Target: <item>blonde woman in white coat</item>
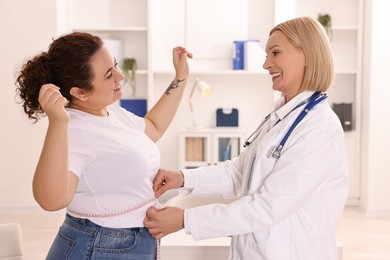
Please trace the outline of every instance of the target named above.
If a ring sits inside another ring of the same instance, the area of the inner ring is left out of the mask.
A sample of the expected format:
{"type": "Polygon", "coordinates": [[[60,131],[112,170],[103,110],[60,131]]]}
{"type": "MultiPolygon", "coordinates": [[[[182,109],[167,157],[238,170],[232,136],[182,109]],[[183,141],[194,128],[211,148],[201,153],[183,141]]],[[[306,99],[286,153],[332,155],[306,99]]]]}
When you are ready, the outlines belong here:
{"type": "Polygon", "coordinates": [[[339,120],[328,104],[324,92],[328,90],[333,80],[333,61],[330,43],[324,30],[318,22],[308,17],[300,17],[281,23],[271,30],[266,48],[267,57],[263,66],[272,77],[273,89],[282,93],[282,97],[275,102],[262,125],[247,141],[245,150],[236,158],[217,165],[182,171],[160,170],[154,181],[154,189],[157,197],[172,188],[180,188],[182,194],[203,195],[213,195],[237,199],[229,204],[214,204],[185,209],[170,207],[159,209],[152,207],[148,210],[145,225],[156,239],[183,228],[196,240],[227,236],[232,236],[229,259],[240,260],[284,259],[293,260],[328,260],[337,259],[337,251],[335,235],[338,222],[346,202],[348,188],[346,155],[343,130],[339,120]],[[287,135],[287,141],[281,142],[287,135]]]}

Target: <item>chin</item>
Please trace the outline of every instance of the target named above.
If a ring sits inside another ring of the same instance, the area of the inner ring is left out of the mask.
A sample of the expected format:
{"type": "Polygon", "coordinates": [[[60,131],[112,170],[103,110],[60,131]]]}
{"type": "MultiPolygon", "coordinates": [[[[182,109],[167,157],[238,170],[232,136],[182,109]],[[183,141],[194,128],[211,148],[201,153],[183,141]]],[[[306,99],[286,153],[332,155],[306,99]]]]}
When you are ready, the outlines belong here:
{"type": "Polygon", "coordinates": [[[122,98],[123,94],[122,91],[119,91],[114,93],[114,98],[116,98],[116,100],[120,100],[118,99],[122,98]]]}

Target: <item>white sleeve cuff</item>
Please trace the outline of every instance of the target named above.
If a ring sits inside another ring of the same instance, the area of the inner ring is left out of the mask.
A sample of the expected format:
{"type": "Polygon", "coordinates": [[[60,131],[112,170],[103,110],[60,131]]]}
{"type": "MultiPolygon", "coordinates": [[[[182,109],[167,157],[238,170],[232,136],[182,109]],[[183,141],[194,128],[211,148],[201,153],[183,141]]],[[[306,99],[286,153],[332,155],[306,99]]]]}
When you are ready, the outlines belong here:
{"type": "Polygon", "coordinates": [[[186,234],[190,235],[191,233],[190,229],[189,228],[188,222],[188,218],[187,214],[188,212],[185,208],[184,211],[184,226],[185,234],[186,234]]]}
{"type": "Polygon", "coordinates": [[[191,170],[181,170],[182,174],[183,172],[184,182],[183,187],[175,189],[179,192],[180,195],[185,196],[191,194],[191,193],[195,186],[199,183],[199,179],[198,174],[193,173],[191,170]]]}
{"type": "Polygon", "coordinates": [[[199,174],[195,173],[193,172],[195,171],[188,170],[184,170],[182,171],[184,178],[184,188],[195,188],[199,183],[199,174]]]}

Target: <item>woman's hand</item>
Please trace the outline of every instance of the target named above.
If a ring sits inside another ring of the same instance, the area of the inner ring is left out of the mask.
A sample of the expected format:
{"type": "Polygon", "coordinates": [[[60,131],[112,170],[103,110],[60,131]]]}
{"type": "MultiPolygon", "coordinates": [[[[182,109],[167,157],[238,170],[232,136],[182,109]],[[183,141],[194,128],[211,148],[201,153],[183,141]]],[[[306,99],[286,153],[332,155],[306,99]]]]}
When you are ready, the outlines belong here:
{"type": "Polygon", "coordinates": [[[173,63],[176,73],[176,78],[182,80],[186,79],[188,77],[189,73],[189,67],[187,62],[187,58],[191,58],[194,56],[190,53],[183,47],[178,46],[173,49],[173,63]]]}
{"type": "Polygon", "coordinates": [[[40,88],[39,96],[38,100],[42,108],[47,115],[50,121],[68,122],[70,117],[68,113],[65,108],[68,104],[68,100],[60,94],[59,88],[53,84],[45,84],[40,88]]]}
{"type": "Polygon", "coordinates": [[[153,182],[153,189],[155,193],[156,198],[157,198],[166,192],[167,190],[182,187],[184,184],[184,177],[181,171],[177,170],[177,171],[163,169],[159,169],[157,174],[153,182]]]}
{"type": "Polygon", "coordinates": [[[146,217],[144,220],[144,225],[149,231],[155,239],[160,239],[165,236],[169,234],[180,230],[184,228],[184,209],[179,208],[175,207],[167,207],[159,209],[154,207],[150,207],[146,213],[146,217]]]}

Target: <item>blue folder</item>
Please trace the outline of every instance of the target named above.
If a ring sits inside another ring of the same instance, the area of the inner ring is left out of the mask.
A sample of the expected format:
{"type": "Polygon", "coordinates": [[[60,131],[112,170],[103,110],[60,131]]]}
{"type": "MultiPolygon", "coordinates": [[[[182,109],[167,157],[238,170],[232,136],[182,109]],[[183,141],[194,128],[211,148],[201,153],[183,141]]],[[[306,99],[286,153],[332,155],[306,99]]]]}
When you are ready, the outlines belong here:
{"type": "Polygon", "coordinates": [[[238,127],[238,109],[234,108],[230,109],[226,109],[218,108],[216,112],[216,126],[219,127],[238,127]]]}

